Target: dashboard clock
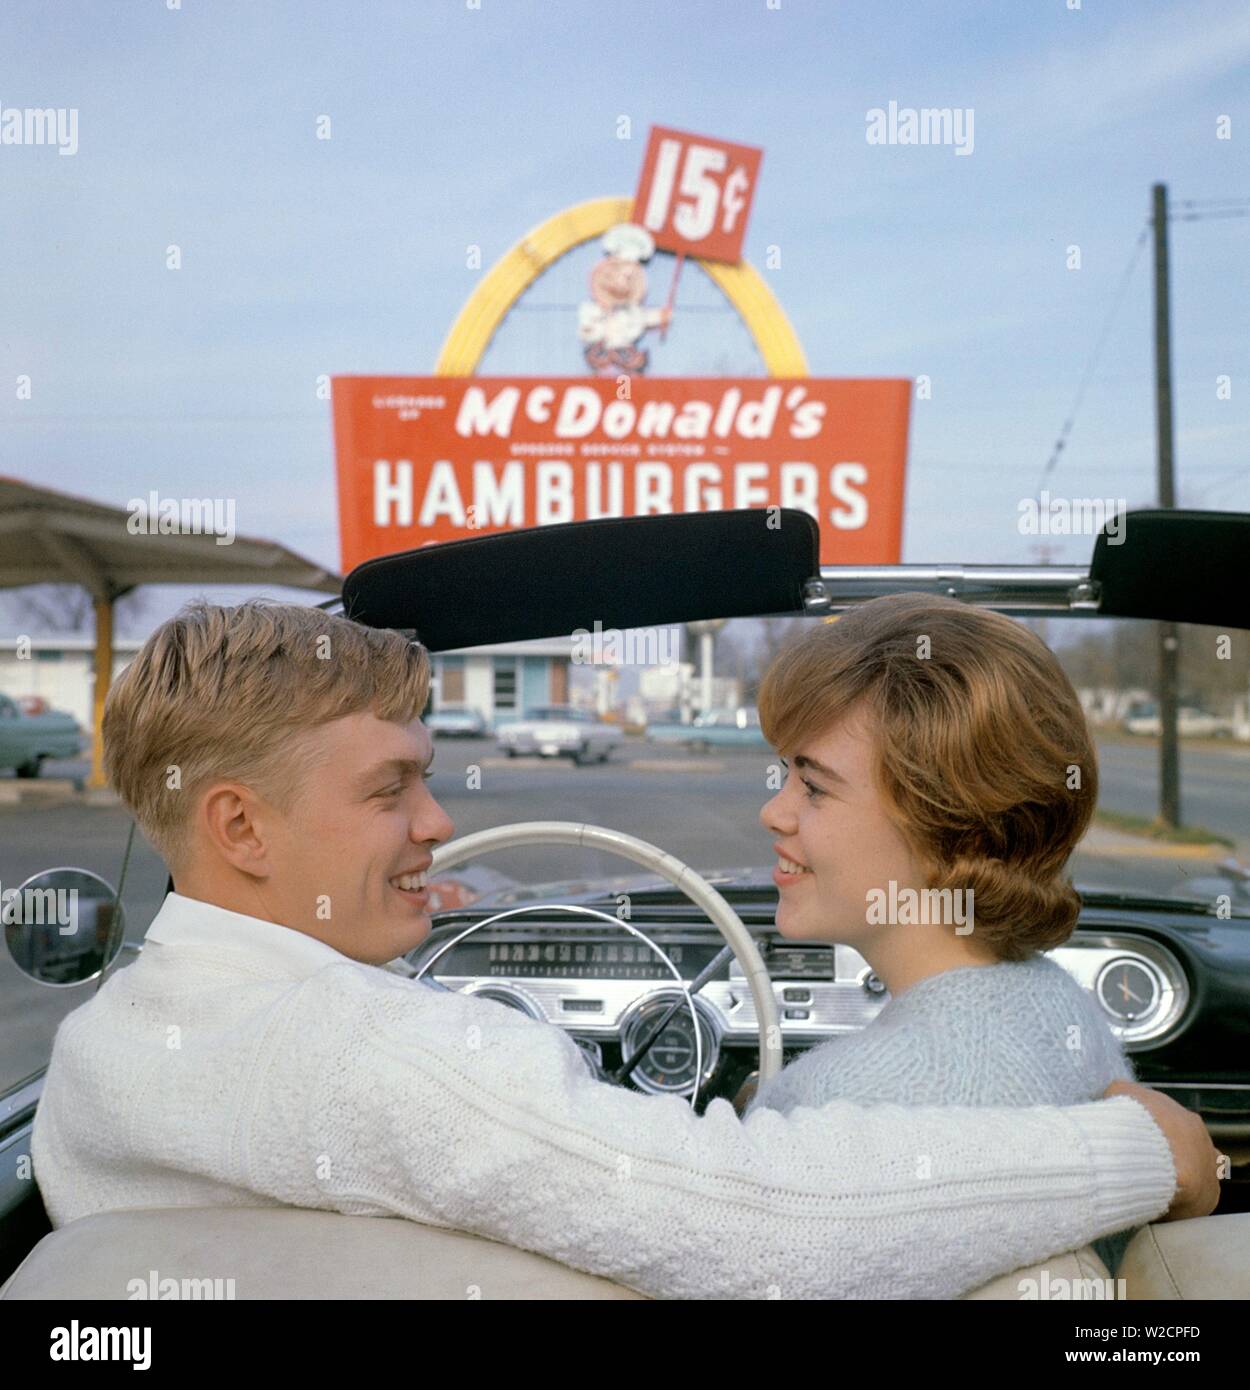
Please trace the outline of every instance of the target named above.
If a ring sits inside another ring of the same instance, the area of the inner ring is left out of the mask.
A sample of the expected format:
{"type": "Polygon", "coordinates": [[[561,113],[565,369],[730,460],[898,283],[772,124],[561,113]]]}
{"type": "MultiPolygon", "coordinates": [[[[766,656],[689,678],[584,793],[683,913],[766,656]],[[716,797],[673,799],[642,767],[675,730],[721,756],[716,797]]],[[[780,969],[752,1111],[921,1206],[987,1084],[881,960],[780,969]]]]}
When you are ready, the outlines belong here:
{"type": "Polygon", "coordinates": [[[1152,1015],[1159,1007],[1162,985],[1154,971],[1140,959],[1119,956],[1104,966],[1097,977],[1096,994],[1102,1005],[1117,1023],[1126,1024],[1138,1023],[1152,1015]]]}

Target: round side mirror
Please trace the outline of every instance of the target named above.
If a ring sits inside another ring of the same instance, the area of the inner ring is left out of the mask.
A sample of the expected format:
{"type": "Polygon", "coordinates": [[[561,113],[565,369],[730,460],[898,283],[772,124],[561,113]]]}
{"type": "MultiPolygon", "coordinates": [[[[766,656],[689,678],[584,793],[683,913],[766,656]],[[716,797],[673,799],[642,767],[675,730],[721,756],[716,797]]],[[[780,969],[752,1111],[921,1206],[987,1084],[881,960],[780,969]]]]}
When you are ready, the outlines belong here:
{"type": "Polygon", "coordinates": [[[122,947],[125,915],[112,887],[98,875],[79,868],[57,868],[36,874],[16,889],[0,892],[0,920],[3,924],[6,944],[17,967],[35,982],[55,987],[75,986],[96,978],[115,960],[122,947]]]}

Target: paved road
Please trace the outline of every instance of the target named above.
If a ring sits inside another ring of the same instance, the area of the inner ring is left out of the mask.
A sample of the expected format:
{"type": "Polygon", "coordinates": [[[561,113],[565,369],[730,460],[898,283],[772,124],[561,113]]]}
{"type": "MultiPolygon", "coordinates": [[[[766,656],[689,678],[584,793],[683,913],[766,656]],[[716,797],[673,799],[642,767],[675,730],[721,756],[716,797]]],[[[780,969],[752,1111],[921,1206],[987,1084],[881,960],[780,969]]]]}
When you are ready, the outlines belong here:
{"type": "MultiPolygon", "coordinates": [[[[1182,820],[1237,839],[1250,841],[1250,747],[1240,745],[1215,748],[1184,746],[1180,752],[1182,820]]],[[[1130,742],[1106,742],[1098,747],[1102,785],[1100,805],[1108,809],[1150,817],[1157,813],[1159,796],[1158,743],[1153,738],[1130,742]]]]}
{"type": "MultiPolygon", "coordinates": [[[[577,789],[582,805],[587,782],[594,788],[588,802],[600,816],[608,794],[613,808],[620,802],[624,809],[655,794],[656,782],[645,778],[632,787],[619,776],[629,763],[657,763],[683,769],[715,768],[739,791],[763,788],[764,769],[775,759],[768,751],[725,750],[694,759],[681,749],[651,746],[631,738],[610,770],[619,774],[609,782],[601,781],[604,770],[598,766],[578,772],[569,766],[524,759],[510,764],[498,758],[492,743],[480,740],[439,740],[436,761],[439,793],[471,819],[482,798],[459,800],[452,782],[454,768],[463,792],[463,768],[471,762],[483,767],[486,777],[482,790],[507,800],[544,799],[551,785],[547,773],[565,772],[581,779],[562,782],[558,786],[577,789]]],[[[1188,743],[1181,748],[1182,810],[1185,821],[1250,842],[1250,746],[1188,743]]],[[[1158,811],[1158,740],[1144,739],[1111,739],[1098,744],[1103,793],[1099,803],[1106,809],[1149,817],[1158,811]]],[[[47,763],[46,777],[86,777],[86,762],[47,763]]],[[[459,831],[481,828],[465,820],[459,831]]],[[[688,775],[675,785],[689,786],[688,775]]],[[[728,792],[728,782],[717,783],[728,792]]]]}
{"type": "MultiPolygon", "coordinates": [[[[771,836],[758,824],[758,810],[771,793],[768,778],[776,757],[768,750],[728,750],[700,756],[630,740],[612,763],[580,769],[570,763],[499,759],[492,744],[482,741],[439,741],[431,788],[453,817],[459,834],[501,824],[540,819],[585,821],[612,826],[654,842],[700,869],[772,865],[771,836]],[[469,790],[470,768],[481,769],[481,789],[469,790]]],[[[0,887],[16,887],[33,872],[56,864],[77,864],[117,883],[130,822],[123,809],[66,801],[41,807],[0,805],[0,887]]],[[[5,952],[0,954],[0,1090],[45,1063],[57,1021],[84,999],[92,986],[57,991],[36,986],[18,973],[5,952]]],[[[1184,754],[1184,793],[1193,815],[1211,828],[1250,838],[1250,749],[1184,754]]],[[[1143,853],[1131,858],[1081,856],[1074,865],[1077,876],[1089,882],[1166,892],[1188,874],[1208,872],[1208,866],[1165,860],[1144,843],[1143,853]]],[[[482,861],[501,872],[533,881],[630,873],[631,865],[599,852],[550,849],[504,853],[482,861]]],[[[1104,805],[1139,814],[1153,814],[1152,747],[1112,743],[1102,750],[1104,805]]],[[[129,937],[140,938],[160,904],[166,881],[165,869],[141,836],[137,836],[125,887],[129,937]]],[[[82,774],[83,768],[49,767],[49,775],[82,774]]]]}

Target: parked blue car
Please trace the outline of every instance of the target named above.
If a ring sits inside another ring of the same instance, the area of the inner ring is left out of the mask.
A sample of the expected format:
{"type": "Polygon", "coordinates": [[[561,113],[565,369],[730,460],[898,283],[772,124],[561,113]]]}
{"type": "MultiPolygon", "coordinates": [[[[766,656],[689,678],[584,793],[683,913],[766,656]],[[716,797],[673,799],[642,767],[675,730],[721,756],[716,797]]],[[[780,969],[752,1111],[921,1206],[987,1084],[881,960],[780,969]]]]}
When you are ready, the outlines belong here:
{"type": "Polygon", "coordinates": [[[47,758],[66,759],[78,757],[84,746],[83,734],[73,716],[60,711],[48,710],[33,714],[25,713],[13,699],[0,694],[0,768],[14,768],[18,777],[29,778],[38,777],[42,762],[47,758]]]}
{"type": "Polygon", "coordinates": [[[697,716],[691,724],[661,723],[648,725],[646,737],[652,742],[682,744],[695,751],[707,751],[713,747],[729,746],[762,748],[768,746],[760,727],[758,712],[754,707],[741,707],[737,709],[714,710],[697,716]]]}

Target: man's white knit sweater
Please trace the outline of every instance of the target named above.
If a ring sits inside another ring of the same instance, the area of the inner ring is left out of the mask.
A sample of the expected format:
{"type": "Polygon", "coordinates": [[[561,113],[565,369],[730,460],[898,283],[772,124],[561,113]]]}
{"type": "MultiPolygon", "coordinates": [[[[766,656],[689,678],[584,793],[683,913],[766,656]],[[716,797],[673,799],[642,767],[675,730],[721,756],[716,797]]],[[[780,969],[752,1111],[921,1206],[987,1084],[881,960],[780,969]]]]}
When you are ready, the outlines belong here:
{"type": "Polygon", "coordinates": [[[299,932],[171,893],[149,930],[143,953],[59,1026],[31,1146],[37,1180],[55,1226],[110,1208],[286,1204],[366,1215],[393,1215],[483,1234],[662,1297],[951,1297],[1015,1268],[1164,1213],[1174,1193],[1175,1173],[1167,1142],[1144,1108],[1126,1097],[1063,1109],[943,1109],[834,1103],[785,1115],[763,1110],[743,1121],[720,1099],[699,1118],[677,1097],[655,1098],[594,1082],[566,1034],[490,1001],[442,992],[349,958],[299,932]]]}
{"type": "MultiPolygon", "coordinates": [[[[1091,994],[1055,961],[1036,953],[1027,959],[953,968],[925,978],[893,997],[865,1028],[815,1046],[759,1088],[750,1110],[766,1108],[788,1113],[799,1105],[820,1106],[836,1099],[865,1102],[999,1106],[1070,1105],[1099,1098],[1113,1080],[1135,1080],[1130,1061],[1091,994]]],[[[1113,1274],[1133,1231],[1095,1241],[1095,1250],[1113,1274]]]]}

